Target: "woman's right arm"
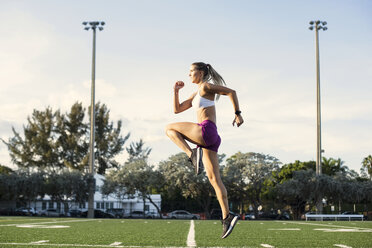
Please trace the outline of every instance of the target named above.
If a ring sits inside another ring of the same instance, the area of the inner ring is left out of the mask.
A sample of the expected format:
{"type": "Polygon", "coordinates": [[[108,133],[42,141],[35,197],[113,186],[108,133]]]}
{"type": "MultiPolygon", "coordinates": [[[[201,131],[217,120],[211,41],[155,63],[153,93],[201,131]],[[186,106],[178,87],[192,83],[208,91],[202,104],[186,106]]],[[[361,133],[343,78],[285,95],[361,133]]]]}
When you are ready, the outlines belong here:
{"type": "Polygon", "coordinates": [[[183,89],[184,83],[181,81],[179,81],[175,83],[174,90],[174,113],[177,114],[182,112],[192,107],[192,101],[195,95],[194,93],[189,99],[188,99],[181,103],[179,101],[179,91],[182,87],[183,89]]]}

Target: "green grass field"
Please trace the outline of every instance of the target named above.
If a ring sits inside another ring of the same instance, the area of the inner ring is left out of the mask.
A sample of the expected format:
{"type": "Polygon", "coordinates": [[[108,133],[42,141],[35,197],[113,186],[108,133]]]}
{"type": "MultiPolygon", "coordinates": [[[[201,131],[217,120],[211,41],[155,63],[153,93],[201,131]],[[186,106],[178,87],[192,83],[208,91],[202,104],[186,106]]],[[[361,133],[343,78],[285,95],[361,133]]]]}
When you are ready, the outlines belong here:
{"type": "Polygon", "coordinates": [[[325,222],[263,221],[239,221],[232,234],[225,240],[219,239],[222,231],[220,222],[211,220],[205,221],[194,221],[194,238],[189,236],[191,221],[185,220],[139,220],[117,219],[97,219],[53,218],[19,217],[0,217],[0,247],[98,247],[185,247],[189,246],[206,247],[339,247],[372,247],[372,222],[347,222],[343,221],[335,222],[325,222]]]}

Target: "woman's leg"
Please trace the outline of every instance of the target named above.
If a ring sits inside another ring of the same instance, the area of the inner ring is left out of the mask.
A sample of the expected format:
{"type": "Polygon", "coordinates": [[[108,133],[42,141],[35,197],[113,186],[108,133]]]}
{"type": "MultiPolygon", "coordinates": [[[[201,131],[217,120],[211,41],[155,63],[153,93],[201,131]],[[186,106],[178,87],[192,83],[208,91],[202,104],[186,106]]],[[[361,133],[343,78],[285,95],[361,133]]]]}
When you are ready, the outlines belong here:
{"type": "Polygon", "coordinates": [[[192,150],[188,144],[187,144],[186,140],[192,143],[200,146],[204,146],[206,145],[203,139],[202,134],[202,127],[197,124],[189,122],[180,122],[178,123],[173,123],[166,126],[166,133],[169,138],[178,146],[190,157],[192,152],[192,150]]]}
{"type": "Polygon", "coordinates": [[[226,189],[221,179],[220,175],[218,159],[217,153],[211,150],[210,150],[203,148],[203,162],[206,173],[210,182],[214,189],[221,208],[222,214],[222,218],[224,219],[228,216],[229,212],[227,193],[226,189]]]}

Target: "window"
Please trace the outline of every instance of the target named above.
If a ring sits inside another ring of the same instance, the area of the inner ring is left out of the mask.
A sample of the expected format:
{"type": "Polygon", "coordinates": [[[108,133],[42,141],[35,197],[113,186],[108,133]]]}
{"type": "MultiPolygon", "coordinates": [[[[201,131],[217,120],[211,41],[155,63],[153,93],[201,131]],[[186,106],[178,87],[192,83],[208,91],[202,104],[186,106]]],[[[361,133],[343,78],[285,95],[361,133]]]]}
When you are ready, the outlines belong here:
{"type": "Polygon", "coordinates": [[[96,208],[99,209],[100,209],[100,203],[98,202],[96,202],[96,208]]]}
{"type": "Polygon", "coordinates": [[[83,209],[87,208],[85,207],[86,205],[86,203],[80,203],[79,206],[79,208],[83,209]]]}
{"type": "Polygon", "coordinates": [[[60,210],[61,208],[61,206],[60,202],[57,202],[57,209],[60,210]]]}
{"type": "Polygon", "coordinates": [[[50,200],[48,208],[54,208],[54,203],[51,201],[50,200]]]}
{"type": "Polygon", "coordinates": [[[110,203],[108,202],[106,202],[106,209],[109,209],[110,207],[110,203]]]}
{"type": "Polygon", "coordinates": [[[143,210],[148,211],[149,211],[149,205],[145,205],[145,209],[143,210]]]}
{"type": "Polygon", "coordinates": [[[101,202],[101,209],[104,209],[104,202],[101,202]]]}
{"type": "Polygon", "coordinates": [[[114,205],[112,201],[110,204],[110,208],[113,209],[114,207],[114,205]]]}
{"type": "Polygon", "coordinates": [[[47,202],[43,201],[42,204],[42,210],[45,210],[47,207],[47,202]]]}

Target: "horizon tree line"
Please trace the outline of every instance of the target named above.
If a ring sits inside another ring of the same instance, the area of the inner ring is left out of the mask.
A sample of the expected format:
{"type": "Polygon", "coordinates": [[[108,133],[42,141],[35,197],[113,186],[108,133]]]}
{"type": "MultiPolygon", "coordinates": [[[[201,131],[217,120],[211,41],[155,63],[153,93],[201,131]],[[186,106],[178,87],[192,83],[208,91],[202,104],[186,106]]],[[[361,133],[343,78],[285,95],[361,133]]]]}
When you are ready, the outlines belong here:
{"type": "MultiPolygon", "coordinates": [[[[49,107],[44,111],[34,111],[23,128],[23,137],[13,127],[13,136],[8,141],[2,140],[8,148],[13,163],[20,168],[16,173],[6,166],[0,166],[0,199],[16,199],[27,202],[47,194],[53,199],[66,205],[71,200],[82,202],[87,196],[85,190],[85,183],[90,180],[83,172],[88,163],[89,125],[84,120],[86,110],[81,103],[76,102],[67,113],[55,112],[49,107]],[[33,185],[28,191],[23,188],[33,185]]],[[[229,194],[229,198],[235,209],[242,213],[251,205],[256,215],[258,207],[264,205],[283,209],[287,206],[298,219],[307,206],[313,207],[319,193],[335,204],[342,202],[370,203],[372,194],[371,178],[372,172],[372,156],[368,156],[362,161],[361,176],[356,172],[348,168],[341,159],[323,158],[323,175],[315,176],[315,161],[303,162],[297,161],[281,166],[280,160],[270,155],[252,152],[244,153],[238,152],[224,161],[225,155],[219,155],[221,175],[229,194]]],[[[130,157],[122,165],[113,158],[124,150],[124,145],[130,135],[121,136],[121,121],[114,123],[110,120],[108,107],[104,104],[96,103],[96,142],[95,153],[97,160],[97,174],[106,175],[105,184],[101,190],[104,195],[112,194],[118,197],[139,193],[143,200],[144,204],[148,201],[156,206],[149,196],[154,193],[160,193],[165,200],[162,207],[168,209],[172,207],[172,199],[191,202],[194,209],[199,209],[208,216],[216,200],[213,190],[204,175],[196,176],[189,164],[187,156],[182,153],[173,155],[156,166],[147,163],[152,148],[145,147],[143,141],[133,142],[126,149],[130,157]]]]}

